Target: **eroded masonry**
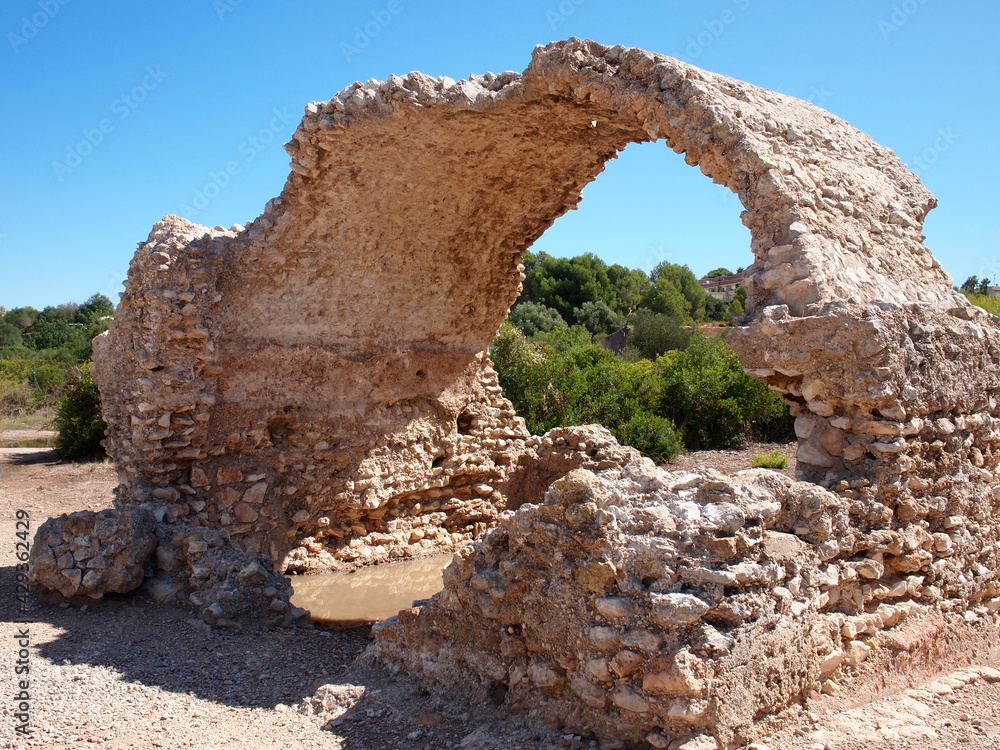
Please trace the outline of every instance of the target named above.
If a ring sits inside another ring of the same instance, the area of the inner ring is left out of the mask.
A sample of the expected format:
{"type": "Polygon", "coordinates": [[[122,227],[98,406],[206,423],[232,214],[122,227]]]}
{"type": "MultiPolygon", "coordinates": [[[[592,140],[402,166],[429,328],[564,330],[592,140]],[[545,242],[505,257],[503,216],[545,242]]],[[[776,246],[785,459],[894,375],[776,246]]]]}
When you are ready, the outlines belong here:
{"type": "Polygon", "coordinates": [[[353,85],[327,102],[309,104],[288,149],[293,167],[284,191],[249,225],[210,229],[166,216],[137,251],[112,328],[95,346],[96,375],[104,397],[109,449],[121,474],[114,512],[75,515],[43,526],[33,552],[34,580],[69,595],[127,590],[143,578],[156,598],[191,602],[211,622],[221,623],[248,610],[287,610],[288,582],[279,574],[367,564],[466,545],[438,597],[379,627],[377,656],[446,685],[465,684],[577,730],[617,736],[642,746],[747,742],[763,720],[815,689],[834,691],[997,644],[1000,486],[997,479],[999,320],[968,304],[923,243],[922,224],[935,199],[891,152],[838,118],[807,103],[643,51],[572,40],[538,48],[526,72],[438,80],[419,73],[353,85]],[[748,315],[728,338],[749,372],[783,395],[797,417],[799,482],[768,473],[668,475],[594,426],[530,437],[499,389],[486,350],[520,289],[521,255],[628,143],[659,140],[740,196],[755,258],[747,279],[748,315]],[[104,537],[111,523],[127,528],[134,542],[118,550],[104,537]]]}

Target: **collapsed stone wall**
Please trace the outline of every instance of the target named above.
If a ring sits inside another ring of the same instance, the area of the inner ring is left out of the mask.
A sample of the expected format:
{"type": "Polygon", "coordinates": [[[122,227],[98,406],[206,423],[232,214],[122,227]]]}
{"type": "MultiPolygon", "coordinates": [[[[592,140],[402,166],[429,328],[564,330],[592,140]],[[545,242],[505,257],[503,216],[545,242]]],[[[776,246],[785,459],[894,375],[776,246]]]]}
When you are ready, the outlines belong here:
{"type": "MultiPolygon", "coordinates": [[[[840,316],[850,336],[867,334],[857,311],[877,301],[968,310],[921,241],[920,224],[935,200],[892,154],[841,120],[811,105],[646,52],[573,40],[537,49],[526,73],[489,74],[458,82],[415,74],[351,86],[328,102],[310,104],[291,142],[292,171],[283,193],[246,227],[208,229],[175,217],[164,218],[136,254],[114,324],[95,349],[96,377],[105,395],[109,450],[120,470],[119,505],[165,504],[169,519],[229,530],[231,543],[249,554],[264,553],[287,572],[345,567],[462,544],[493,523],[504,501],[504,484],[529,436],[499,389],[485,351],[520,289],[522,253],[558,216],[577,205],[583,188],[628,143],[661,139],[716,181],[739,193],[756,258],[747,282],[750,314],[764,320],[767,308],[785,305],[794,319],[810,320],[831,299],[856,306],[840,316]]],[[[733,341],[746,362],[767,354],[763,372],[798,354],[750,339],[764,329],[757,325],[733,341]]],[[[855,365],[867,373],[866,352],[859,352],[855,365]]]]}
{"type": "MultiPolygon", "coordinates": [[[[739,578],[708,545],[687,550],[686,565],[716,573],[724,598],[793,599],[800,619],[820,612],[868,623],[891,601],[988,616],[998,594],[998,320],[970,306],[923,244],[922,223],[935,200],[888,148],[813,105],[640,50],[572,40],[537,48],[525,74],[482,75],[458,82],[416,74],[353,85],[327,102],[311,104],[287,149],[293,168],[283,192],[249,225],[210,229],[167,216],[137,250],[113,326],[95,345],[95,373],[104,398],[108,448],[120,472],[116,513],[151,512],[158,545],[145,564],[161,594],[184,593],[213,622],[262,603],[279,613],[286,607],[280,573],[353,566],[460,546],[495,525],[502,514],[525,505],[513,518],[532,518],[551,481],[581,465],[615,478],[635,458],[601,430],[575,428],[531,439],[501,392],[485,351],[520,289],[522,253],[554,220],[579,202],[582,190],[627,143],[660,140],[740,197],[756,260],[747,272],[748,314],[728,339],[750,373],[781,393],[796,415],[800,478],[816,483],[781,489],[760,474],[719,493],[759,492],[782,506],[769,530],[805,538],[802,567],[785,575],[810,593],[739,578]],[[814,504],[823,505],[821,529],[811,527],[814,504]]],[[[47,577],[80,578],[82,541],[61,521],[36,548],[47,577]]],[[[801,651],[801,680],[766,695],[780,703],[812,680],[821,651],[801,651]]],[[[732,623],[734,647],[760,656],[747,625],[732,623]]],[[[759,545],[736,543],[748,566],[770,560],[759,545]]],[[[649,621],[647,594],[627,588],[638,621],[649,621]]],[[[553,633],[546,648],[556,663],[565,658],[566,634],[553,633]]],[[[660,479],[642,507],[682,490],[660,479]]],[[[513,694],[550,685],[505,682],[513,694]]],[[[540,587],[559,567],[536,570],[540,587]]],[[[703,590],[700,583],[681,578],[671,584],[703,590]]],[[[405,655],[396,657],[412,670],[424,668],[405,655]]],[[[788,620],[794,632],[814,621],[788,620]]]]}
{"type": "Polygon", "coordinates": [[[832,694],[870,682],[884,686],[893,673],[935,662],[956,663],[1000,646],[1000,589],[995,578],[984,588],[988,599],[970,601],[936,588],[934,575],[917,568],[916,557],[951,563],[951,536],[922,534],[919,524],[892,532],[855,526],[853,501],[812,483],[796,482],[774,471],[752,470],[727,477],[711,470],[672,475],[643,458],[596,474],[578,468],[551,484],[543,502],[504,513],[497,525],[446,569],[443,593],[375,626],[376,643],[367,655],[423,676],[444,691],[462,684],[480,699],[491,698],[569,732],[625,742],[629,747],[718,748],[741,746],[762,736],[767,718],[818,690],[832,694]],[[885,562],[909,558],[903,570],[885,562]],[[948,641],[948,654],[936,645],[948,641]]]}

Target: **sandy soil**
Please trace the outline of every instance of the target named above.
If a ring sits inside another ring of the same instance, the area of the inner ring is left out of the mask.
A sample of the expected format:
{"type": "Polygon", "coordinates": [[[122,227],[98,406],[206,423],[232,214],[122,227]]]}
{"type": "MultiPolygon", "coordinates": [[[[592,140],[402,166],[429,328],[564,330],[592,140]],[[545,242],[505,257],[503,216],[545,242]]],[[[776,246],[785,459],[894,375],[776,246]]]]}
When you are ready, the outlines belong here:
{"type": "Polygon", "coordinates": [[[796,443],[755,443],[740,449],[698,451],[684,454],[665,464],[664,468],[670,471],[691,471],[706,468],[710,468],[728,474],[751,468],[751,462],[756,455],[776,452],[788,459],[788,466],[780,471],[790,477],[795,478],[796,456],[796,443]]]}
{"type": "MultiPolygon", "coordinates": [[[[15,512],[27,509],[34,530],[48,516],[85,508],[109,507],[115,479],[112,465],[58,463],[50,450],[0,448],[0,588],[4,593],[0,610],[1,667],[0,747],[102,748],[327,748],[334,750],[477,748],[500,750],[600,747],[597,741],[523,723],[528,717],[511,716],[493,703],[470,704],[459,694],[442,699],[425,692],[417,681],[356,660],[370,642],[369,628],[329,632],[313,626],[273,630],[214,630],[180,609],[155,604],[139,594],[72,606],[40,597],[20,623],[14,600],[15,512]],[[14,636],[25,627],[30,631],[31,736],[26,740],[15,733],[14,636]]],[[[948,693],[933,685],[910,696],[900,693],[858,706],[824,696],[817,712],[804,711],[765,746],[773,749],[902,750],[906,748],[1000,748],[1000,685],[977,673],[975,677],[944,677],[948,693]]],[[[773,448],[756,446],[746,451],[688,455],[668,467],[675,470],[707,464],[728,472],[747,467],[753,454],[773,448]]]]}
{"type": "Polygon", "coordinates": [[[15,447],[25,447],[25,444],[38,444],[38,447],[51,447],[54,443],[57,433],[51,430],[29,429],[5,429],[0,431],[0,448],[15,447]]]}

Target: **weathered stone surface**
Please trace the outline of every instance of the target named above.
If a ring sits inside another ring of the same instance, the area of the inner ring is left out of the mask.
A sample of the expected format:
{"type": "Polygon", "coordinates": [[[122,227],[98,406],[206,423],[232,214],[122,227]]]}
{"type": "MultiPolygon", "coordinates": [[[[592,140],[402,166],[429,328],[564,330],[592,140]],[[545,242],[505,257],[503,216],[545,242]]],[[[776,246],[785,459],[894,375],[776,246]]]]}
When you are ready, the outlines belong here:
{"type": "Polygon", "coordinates": [[[542,503],[502,513],[499,523],[445,569],[445,589],[431,600],[377,626],[370,656],[425,677],[447,692],[461,684],[480,696],[503,694],[508,707],[563,726],[567,731],[657,747],[695,735],[713,736],[722,748],[757,738],[761,716],[777,713],[816,690],[832,694],[864,677],[884,685],[886,668],[917,664],[931,654],[947,620],[962,625],[985,618],[981,637],[995,646],[1000,638],[989,609],[961,599],[946,600],[916,577],[902,581],[881,565],[882,553],[870,551],[889,540],[880,530],[849,527],[851,501],[823,488],[768,471],[752,469],[727,478],[710,471],[681,475],[661,471],[645,458],[595,474],[579,469],[552,483],[542,503]],[[717,554],[720,508],[744,521],[733,533],[735,553],[717,554]],[[828,532],[841,542],[832,556],[825,550],[828,532]]]}
{"type": "Polygon", "coordinates": [[[542,503],[503,514],[498,524],[445,570],[445,589],[425,606],[406,611],[378,626],[372,654],[451,688],[460,683],[484,694],[501,683],[511,710],[531,710],[542,720],[559,721],[570,731],[640,743],[653,731],[674,740],[702,731],[727,742],[760,711],[773,712],[805,693],[819,678],[823,658],[816,651],[840,632],[819,613],[821,559],[809,543],[782,546],[779,563],[766,534],[790,535],[781,510],[787,499],[807,488],[826,495],[831,505],[843,503],[831,492],[799,484],[771,472],[752,471],[725,478],[710,471],[693,487],[689,477],[665,473],[641,458],[620,469],[573,471],[552,484],[542,503]],[[722,502],[739,511],[746,524],[736,532],[739,555],[720,561],[705,543],[718,533],[712,510],[722,502]],[[693,579],[683,573],[693,567],[731,576],[732,586],[722,586],[706,575],[693,579]],[[578,523],[579,508],[592,508],[590,524],[578,523]],[[596,566],[602,570],[599,587],[588,572],[596,566]]]}
{"type": "Polygon", "coordinates": [[[155,520],[149,508],[139,507],[125,510],[80,511],[49,519],[39,527],[29,559],[29,580],[31,584],[56,591],[66,597],[85,596],[97,599],[108,593],[127,593],[142,584],[145,570],[151,563],[156,545],[155,520]]]}
{"type": "MultiPolygon", "coordinates": [[[[756,259],[747,282],[752,325],[732,339],[756,374],[823,419],[868,408],[901,420],[893,393],[872,396],[850,369],[907,371],[882,361],[898,348],[882,318],[906,318],[901,305],[916,305],[949,315],[949,332],[983,328],[922,243],[921,222],[935,200],[893,154],[844,122],[812,105],[639,50],[572,40],[537,49],[526,73],[488,74],[457,83],[416,73],[352,86],[327,102],[311,104],[287,149],[293,164],[284,192],[250,225],[211,229],[167,216],[137,251],[112,329],[95,346],[96,377],[104,392],[109,448],[121,472],[120,504],[167,499],[174,488],[205,502],[208,525],[230,526],[234,545],[265,553],[290,572],[352,566],[464,543],[493,522],[531,470],[524,426],[502,396],[485,351],[520,289],[520,254],[554,219],[578,203],[582,190],[627,143],[660,139],[741,197],[756,259]],[[844,377],[817,369],[808,334],[802,345],[787,342],[818,326],[844,340],[824,361],[843,363],[844,377]],[[259,518],[234,523],[216,484],[242,493],[261,487],[264,496],[246,501],[259,518]],[[395,542],[376,543],[373,535],[399,535],[395,542]]],[[[844,431],[821,442],[824,429],[803,440],[802,464],[836,471],[853,454],[864,464],[881,444],[844,431]]],[[[885,449],[874,460],[895,460],[885,449]]]]}
{"type": "MultiPolygon", "coordinates": [[[[286,613],[279,572],[354,566],[463,546],[502,520],[501,527],[453,567],[447,590],[421,613],[406,613],[379,638],[386,657],[436,677],[507,683],[512,706],[541,699],[545,711],[603,731],[619,718],[637,743],[728,731],[812,688],[832,653],[845,655],[822,686],[847,686],[864,650],[841,639],[885,642],[863,665],[892,666],[886,652],[930,653],[943,626],[913,624],[925,610],[995,623],[1000,571],[997,466],[1000,461],[1000,327],[996,318],[970,306],[923,244],[922,223],[936,201],[892,153],[835,116],[809,104],[651,53],[572,39],[538,48],[526,73],[489,74],[458,83],[417,74],[353,85],[327,102],[311,104],[287,149],[294,162],[285,190],[250,225],[211,229],[166,216],[136,253],[114,324],[95,344],[95,374],[104,395],[109,449],[120,472],[119,509],[149,505],[157,517],[156,575],[183,582],[191,603],[217,624],[253,606],[286,613]],[[799,484],[764,471],[733,479],[699,473],[666,478],[598,427],[572,428],[530,438],[501,393],[486,350],[520,288],[522,253],[626,144],[659,139],[740,197],[755,257],[747,278],[748,314],[728,339],[750,373],[783,395],[797,420],[799,484]],[[687,649],[693,686],[715,674],[713,697],[663,696],[683,681],[669,661],[637,666],[633,658],[666,658],[687,649]],[[428,622],[466,650],[429,652],[420,644],[428,622]],[[513,554],[492,545],[501,539],[532,541],[513,554]],[[566,610],[558,619],[540,615],[550,602],[566,610]],[[559,479],[581,466],[603,474],[559,479]]],[[[100,565],[64,553],[51,564],[75,591],[100,577],[100,565]]]]}

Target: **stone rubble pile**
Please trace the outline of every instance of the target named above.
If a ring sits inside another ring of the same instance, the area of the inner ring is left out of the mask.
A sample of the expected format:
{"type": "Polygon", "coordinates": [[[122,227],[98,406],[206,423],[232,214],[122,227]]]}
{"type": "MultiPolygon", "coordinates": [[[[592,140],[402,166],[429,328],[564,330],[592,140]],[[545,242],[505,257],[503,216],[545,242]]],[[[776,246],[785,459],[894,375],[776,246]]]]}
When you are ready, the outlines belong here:
{"type": "MultiPolygon", "coordinates": [[[[713,471],[672,475],[643,459],[595,474],[578,468],[553,483],[541,503],[503,514],[498,524],[445,570],[445,589],[434,598],[378,625],[372,655],[453,691],[458,684],[574,733],[664,748],[701,736],[712,737],[722,747],[751,741],[761,731],[756,722],[815,691],[838,692],[870,657],[882,668],[900,652],[913,659],[929,644],[924,624],[950,610],[996,636],[1000,590],[978,605],[952,598],[944,608],[932,577],[897,572],[885,564],[887,535],[851,527],[851,502],[826,489],[765,470],[750,470],[728,478],[713,471]]],[[[901,548],[920,537],[917,523],[897,536],[901,548]]]]}

